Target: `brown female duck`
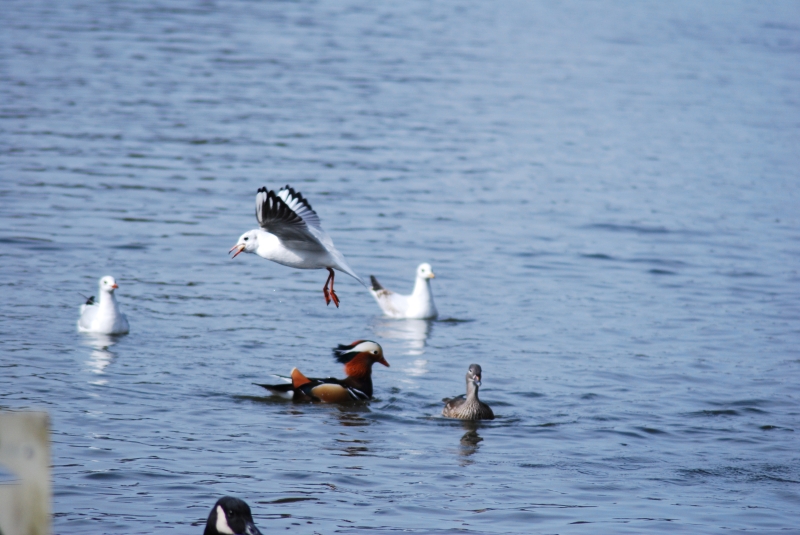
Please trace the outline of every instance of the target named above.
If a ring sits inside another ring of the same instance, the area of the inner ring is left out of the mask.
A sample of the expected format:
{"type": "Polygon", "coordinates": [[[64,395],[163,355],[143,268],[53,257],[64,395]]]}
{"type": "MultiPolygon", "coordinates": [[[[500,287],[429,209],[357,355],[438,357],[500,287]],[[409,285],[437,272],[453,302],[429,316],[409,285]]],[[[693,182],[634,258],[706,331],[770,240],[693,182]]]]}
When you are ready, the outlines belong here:
{"type": "Polygon", "coordinates": [[[471,364],[466,375],[466,381],[467,389],[466,396],[462,395],[448,401],[443,409],[442,413],[445,417],[469,420],[494,419],[494,415],[492,410],[487,404],[480,401],[478,397],[478,391],[481,384],[481,366],[477,364],[471,364]]]}

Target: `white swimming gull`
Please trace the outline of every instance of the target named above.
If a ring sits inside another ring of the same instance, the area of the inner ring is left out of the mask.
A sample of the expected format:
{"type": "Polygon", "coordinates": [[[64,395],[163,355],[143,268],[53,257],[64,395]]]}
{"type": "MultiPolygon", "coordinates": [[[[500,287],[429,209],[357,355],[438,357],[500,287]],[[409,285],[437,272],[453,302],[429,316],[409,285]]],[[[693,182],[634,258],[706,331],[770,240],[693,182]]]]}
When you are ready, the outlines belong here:
{"type": "Polygon", "coordinates": [[[430,279],[435,277],[430,264],[424,263],[419,265],[417,269],[415,286],[411,295],[400,295],[382,287],[374,276],[370,276],[371,282],[370,292],[386,315],[393,318],[402,319],[431,319],[436,317],[438,313],[434,303],[430,287],[430,279]]]}
{"type": "Polygon", "coordinates": [[[299,269],[328,269],[329,275],[322,290],[327,304],[333,301],[338,309],[339,300],[334,290],[334,268],[351,276],[366,286],[362,280],[347,264],[343,256],[335,247],[332,240],[322,228],[319,217],[301,193],[287,185],[277,192],[262,187],[258,190],[256,200],[256,219],[261,227],[244,233],[230,252],[236,251],[233,258],[242,252],[254,253],[261,257],[286,266],[299,269]]]}
{"type": "Polygon", "coordinates": [[[129,332],[129,324],[125,315],[121,313],[114,291],[119,287],[112,276],[105,276],[99,280],[99,298],[97,302],[91,297],[82,305],[80,310],[81,314],[78,323],[78,331],[83,332],[88,332],[102,334],[123,334],[129,332]]]}

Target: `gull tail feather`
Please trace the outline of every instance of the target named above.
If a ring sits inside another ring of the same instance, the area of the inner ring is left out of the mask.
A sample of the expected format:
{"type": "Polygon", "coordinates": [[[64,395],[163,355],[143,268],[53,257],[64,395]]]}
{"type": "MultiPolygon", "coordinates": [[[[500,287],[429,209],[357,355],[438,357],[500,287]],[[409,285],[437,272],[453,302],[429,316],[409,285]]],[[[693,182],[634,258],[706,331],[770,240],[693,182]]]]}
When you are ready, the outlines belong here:
{"type": "Polygon", "coordinates": [[[371,285],[371,289],[375,291],[384,289],[374,276],[370,275],[371,285]]]}
{"type": "Polygon", "coordinates": [[[367,284],[350,268],[341,256],[335,260],[337,264],[336,268],[354,278],[366,288],[368,288],[367,284]]]}

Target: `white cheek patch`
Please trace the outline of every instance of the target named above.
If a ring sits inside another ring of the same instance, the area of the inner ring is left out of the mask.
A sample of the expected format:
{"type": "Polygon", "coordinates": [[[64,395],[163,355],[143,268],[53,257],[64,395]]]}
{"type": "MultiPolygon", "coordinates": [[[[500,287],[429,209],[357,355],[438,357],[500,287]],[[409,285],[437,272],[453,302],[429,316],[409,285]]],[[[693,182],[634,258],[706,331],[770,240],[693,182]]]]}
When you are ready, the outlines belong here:
{"type": "Polygon", "coordinates": [[[235,535],[234,531],[228,525],[226,516],[221,506],[218,505],[216,509],[217,516],[216,527],[217,532],[228,535],[235,535]]]}
{"type": "Polygon", "coordinates": [[[371,352],[380,349],[377,343],[367,341],[369,342],[363,342],[354,347],[351,352],[361,353],[359,352],[371,352]]]}

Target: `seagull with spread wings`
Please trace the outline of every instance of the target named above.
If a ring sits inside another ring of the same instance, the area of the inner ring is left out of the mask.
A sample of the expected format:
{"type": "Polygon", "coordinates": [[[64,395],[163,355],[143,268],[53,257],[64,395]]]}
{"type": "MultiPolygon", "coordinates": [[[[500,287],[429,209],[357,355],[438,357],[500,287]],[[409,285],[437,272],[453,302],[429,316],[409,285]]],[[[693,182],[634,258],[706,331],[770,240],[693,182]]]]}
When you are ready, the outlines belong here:
{"type": "Polygon", "coordinates": [[[334,290],[334,268],[351,276],[366,286],[362,280],[348,265],[343,256],[335,247],[332,240],[322,228],[319,217],[301,193],[287,185],[276,192],[263,187],[258,189],[256,200],[256,218],[261,228],[245,232],[229,252],[236,251],[232,258],[243,252],[256,254],[261,257],[286,266],[299,269],[328,269],[329,275],[322,290],[327,304],[332,301],[338,309],[339,299],[334,290]]]}

